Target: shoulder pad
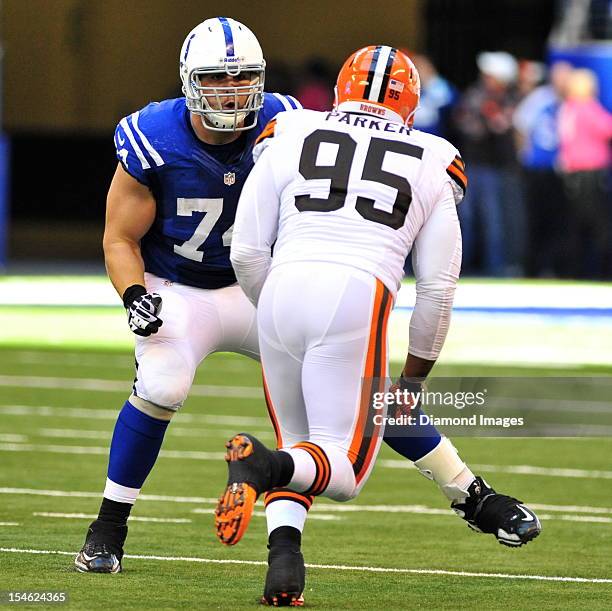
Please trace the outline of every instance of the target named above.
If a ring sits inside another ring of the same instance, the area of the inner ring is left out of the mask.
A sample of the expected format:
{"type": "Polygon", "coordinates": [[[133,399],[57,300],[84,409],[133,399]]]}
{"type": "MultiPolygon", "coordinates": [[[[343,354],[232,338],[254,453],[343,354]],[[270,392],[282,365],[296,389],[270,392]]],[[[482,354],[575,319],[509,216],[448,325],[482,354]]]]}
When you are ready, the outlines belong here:
{"type": "Polygon", "coordinates": [[[414,130],[410,133],[427,148],[431,151],[435,158],[439,160],[443,168],[451,180],[451,184],[456,204],[460,203],[464,197],[467,187],[468,180],[465,170],[465,164],[457,148],[444,138],[416,130],[414,130]]]}
{"type": "Polygon", "coordinates": [[[282,112],[301,109],[302,105],[292,96],[288,95],[284,95],[277,93],[264,93],[264,105],[260,112],[260,119],[264,124],[268,122],[278,114],[282,112]]]}

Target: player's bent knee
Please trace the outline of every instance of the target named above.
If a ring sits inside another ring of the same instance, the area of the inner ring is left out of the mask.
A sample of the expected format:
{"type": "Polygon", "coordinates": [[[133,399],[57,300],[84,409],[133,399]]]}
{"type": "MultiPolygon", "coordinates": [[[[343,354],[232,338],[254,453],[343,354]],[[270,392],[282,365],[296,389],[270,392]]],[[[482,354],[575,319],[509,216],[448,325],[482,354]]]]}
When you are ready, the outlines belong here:
{"type": "Polygon", "coordinates": [[[165,354],[163,359],[154,359],[148,353],[139,364],[135,387],[137,396],[153,404],[167,409],[176,410],[183,404],[191,388],[194,372],[177,354],[165,354]]]}
{"type": "Polygon", "coordinates": [[[356,497],[360,488],[357,484],[353,467],[344,450],[333,447],[326,446],[324,449],[329,459],[331,467],[331,478],[323,496],[339,502],[346,502],[356,497]]]}
{"type": "Polygon", "coordinates": [[[175,380],[168,380],[165,384],[162,380],[159,384],[148,385],[146,394],[143,398],[150,403],[168,410],[175,411],[181,407],[187,396],[191,384],[180,384],[175,380]]]}

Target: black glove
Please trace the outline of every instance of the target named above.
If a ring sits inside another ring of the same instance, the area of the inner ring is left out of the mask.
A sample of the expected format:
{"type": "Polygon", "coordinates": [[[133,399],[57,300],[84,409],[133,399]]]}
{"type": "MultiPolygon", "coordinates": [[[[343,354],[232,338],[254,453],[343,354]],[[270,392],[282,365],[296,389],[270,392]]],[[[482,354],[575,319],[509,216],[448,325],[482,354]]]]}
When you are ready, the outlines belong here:
{"type": "Polygon", "coordinates": [[[157,332],[163,321],[158,317],[162,307],[162,300],[161,296],[155,293],[148,293],[145,287],[141,285],[132,285],[126,289],[123,295],[123,302],[127,312],[128,322],[130,328],[136,335],[145,336],[149,336],[157,332]]]}

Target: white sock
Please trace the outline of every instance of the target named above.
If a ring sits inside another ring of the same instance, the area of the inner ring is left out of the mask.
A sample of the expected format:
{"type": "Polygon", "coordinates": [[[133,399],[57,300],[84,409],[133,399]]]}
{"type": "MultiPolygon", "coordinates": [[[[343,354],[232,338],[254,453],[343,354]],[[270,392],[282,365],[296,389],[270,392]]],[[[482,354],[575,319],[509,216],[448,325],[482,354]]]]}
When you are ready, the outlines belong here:
{"type": "Polygon", "coordinates": [[[296,528],[301,532],[303,531],[307,515],[307,511],[305,507],[296,502],[282,499],[269,503],[265,510],[266,515],[268,535],[277,528],[283,526],[288,526],[296,528]]]}
{"type": "Polygon", "coordinates": [[[132,488],[120,485],[107,478],[103,496],[110,500],[122,503],[127,503],[134,505],[140,492],[140,488],[132,488]]]}

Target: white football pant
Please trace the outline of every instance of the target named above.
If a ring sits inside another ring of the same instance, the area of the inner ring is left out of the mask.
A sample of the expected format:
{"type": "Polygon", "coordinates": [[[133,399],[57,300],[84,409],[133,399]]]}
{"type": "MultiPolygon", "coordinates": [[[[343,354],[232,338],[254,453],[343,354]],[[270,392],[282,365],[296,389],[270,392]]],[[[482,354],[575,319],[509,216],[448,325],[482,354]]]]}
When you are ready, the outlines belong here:
{"type": "Polygon", "coordinates": [[[384,392],[388,370],[387,347],[387,323],[392,304],[392,294],[382,283],[369,273],[342,264],[309,262],[283,264],[272,270],[263,288],[258,305],[258,330],[268,406],[277,437],[278,447],[289,452],[294,459],[296,469],[288,488],[305,495],[323,495],[342,502],[356,496],[371,472],[382,438],[380,417],[385,412],[371,408],[373,392],[384,392]]]}

